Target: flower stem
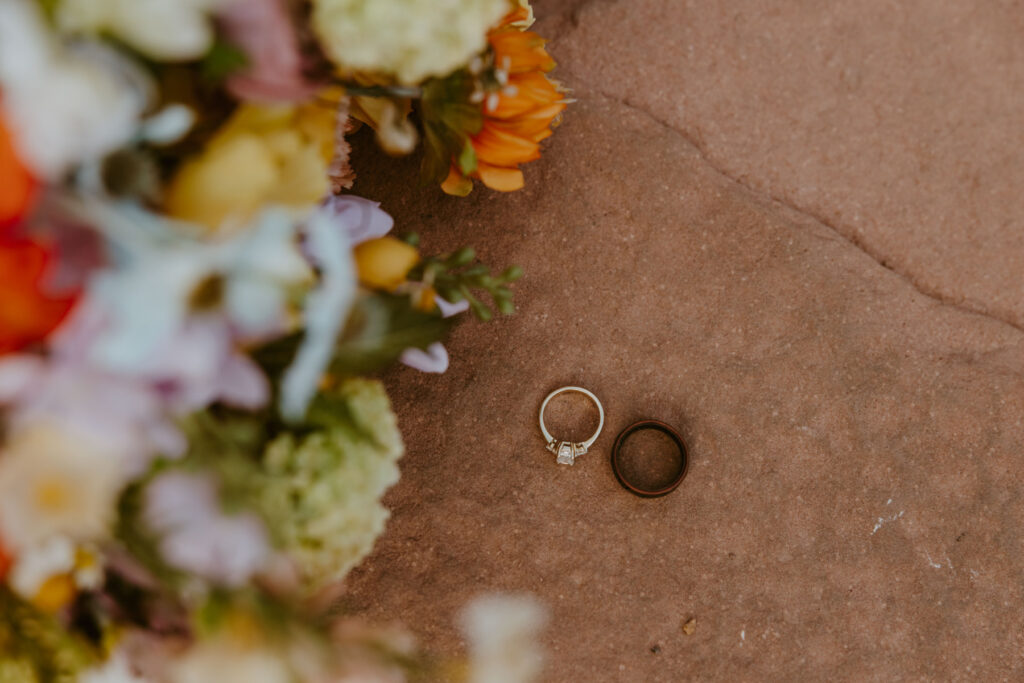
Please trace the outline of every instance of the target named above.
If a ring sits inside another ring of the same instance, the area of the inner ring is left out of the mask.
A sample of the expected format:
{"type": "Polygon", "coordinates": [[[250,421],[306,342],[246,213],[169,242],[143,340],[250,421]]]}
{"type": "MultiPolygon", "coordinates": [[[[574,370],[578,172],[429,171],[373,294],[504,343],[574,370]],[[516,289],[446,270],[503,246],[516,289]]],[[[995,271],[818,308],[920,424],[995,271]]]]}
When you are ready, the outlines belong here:
{"type": "Polygon", "coordinates": [[[420,98],[422,95],[422,89],[416,86],[380,85],[372,85],[366,86],[348,82],[339,81],[338,84],[344,87],[347,95],[356,96],[381,97],[397,97],[420,98]]]}

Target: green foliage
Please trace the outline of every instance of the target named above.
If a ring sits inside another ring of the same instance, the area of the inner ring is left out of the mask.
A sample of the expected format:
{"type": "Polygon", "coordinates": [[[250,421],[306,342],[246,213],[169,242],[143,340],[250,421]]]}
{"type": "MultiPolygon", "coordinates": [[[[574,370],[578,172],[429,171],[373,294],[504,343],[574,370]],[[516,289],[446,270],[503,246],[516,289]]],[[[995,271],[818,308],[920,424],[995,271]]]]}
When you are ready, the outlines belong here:
{"type": "MultiPolygon", "coordinates": [[[[115,537],[163,586],[133,597],[137,601],[162,599],[185,588],[186,576],[162,562],[157,540],[145,525],[143,513],[146,485],[161,473],[173,469],[206,473],[218,479],[220,500],[226,512],[245,509],[260,514],[273,541],[296,561],[306,585],[317,588],[341,577],[371,549],[389,514],[379,503],[384,491],[398,479],[397,461],[403,450],[396,419],[381,383],[352,377],[317,393],[302,424],[285,427],[272,416],[213,409],[192,415],[182,426],[189,439],[189,451],[180,460],[156,462],[147,475],[130,485],[120,498],[115,537]]],[[[212,592],[198,625],[216,616],[218,607],[233,605],[245,596],[212,592]]],[[[245,599],[265,602],[258,594],[245,599]]]]}
{"type": "Polygon", "coordinates": [[[169,567],[164,563],[158,548],[157,540],[154,535],[144,524],[142,516],[144,502],[145,486],[151,478],[151,474],[125,488],[118,501],[116,521],[113,530],[113,535],[125,550],[141,565],[155,577],[170,586],[176,585],[184,578],[180,572],[169,567]]]}
{"type": "Polygon", "coordinates": [[[94,664],[98,659],[98,653],[93,651],[87,644],[68,633],[54,616],[41,612],[15,595],[5,586],[0,583],[0,683],[35,683],[75,683],[79,672],[94,664]]]}
{"type": "Polygon", "coordinates": [[[202,59],[200,66],[201,72],[204,78],[209,81],[218,82],[225,80],[233,74],[245,68],[248,63],[248,57],[243,49],[231,43],[218,39],[213,44],[210,49],[202,59]]]}
{"type": "Polygon", "coordinates": [[[480,131],[483,121],[482,111],[479,104],[471,101],[477,86],[476,80],[468,70],[462,69],[444,78],[431,80],[424,84],[420,101],[420,111],[424,133],[425,152],[421,173],[422,181],[427,184],[437,184],[443,181],[448,174],[453,158],[464,175],[476,170],[477,159],[469,138],[480,131]]]}
{"type": "Polygon", "coordinates": [[[453,323],[441,317],[438,313],[421,311],[411,306],[408,297],[389,294],[377,293],[360,299],[350,315],[345,331],[336,347],[334,357],[329,365],[329,372],[337,376],[352,376],[382,369],[396,360],[405,349],[413,347],[423,349],[447,335],[453,323]]]}
{"type": "MultiPolygon", "coordinates": [[[[385,293],[373,293],[360,296],[355,303],[345,327],[336,344],[333,356],[327,369],[335,376],[353,376],[380,370],[395,361],[405,349],[413,347],[422,349],[443,338],[451,328],[453,322],[434,312],[424,312],[412,307],[409,297],[385,293]]],[[[295,334],[273,342],[257,350],[253,355],[271,377],[278,377],[292,360],[301,340],[301,335],[295,334]]]]}
{"type": "Polygon", "coordinates": [[[472,248],[466,247],[450,254],[424,259],[409,275],[410,279],[419,279],[432,285],[443,298],[453,303],[465,300],[469,302],[472,311],[480,320],[487,321],[493,317],[493,310],[475,294],[473,290],[482,290],[489,294],[497,311],[502,314],[511,314],[516,310],[512,301],[513,294],[508,285],[523,276],[522,269],[517,266],[509,267],[497,276],[491,274],[489,267],[478,263],[474,264],[475,253],[472,248]]]}

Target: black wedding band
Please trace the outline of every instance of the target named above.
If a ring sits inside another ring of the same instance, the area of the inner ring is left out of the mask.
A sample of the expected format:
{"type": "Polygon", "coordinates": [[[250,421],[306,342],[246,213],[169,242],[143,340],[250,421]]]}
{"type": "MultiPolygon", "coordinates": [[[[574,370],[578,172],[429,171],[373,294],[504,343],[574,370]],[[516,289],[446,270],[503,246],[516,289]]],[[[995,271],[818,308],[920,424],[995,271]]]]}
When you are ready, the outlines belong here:
{"type": "Polygon", "coordinates": [[[679,433],[667,424],[656,420],[644,420],[632,424],[621,432],[616,439],[611,454],[611,463],[614,474],[623,487],[638,496],[650,498],[664,496],[677,488],[686,476],[688,469],[688,456],[686,447],[679,433]],[[658,489],[652,490],[645,489],[626,479],[619,465],[620,450],[627,438],[636,432],[648,429],[658,430],[670,437],[678,447],[681,457],[681,465],[679,471],[668,485],[658,489]]]}

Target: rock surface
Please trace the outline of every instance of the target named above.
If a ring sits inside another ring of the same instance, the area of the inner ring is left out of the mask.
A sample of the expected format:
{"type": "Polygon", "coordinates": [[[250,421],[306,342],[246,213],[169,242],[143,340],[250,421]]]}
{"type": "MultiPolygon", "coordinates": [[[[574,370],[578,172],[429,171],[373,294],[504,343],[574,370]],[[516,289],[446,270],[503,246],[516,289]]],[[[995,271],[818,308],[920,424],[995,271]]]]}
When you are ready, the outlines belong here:
{"type": "MultiPolygon", "coordinates": [[[[372,556],[350,576],[345,602],[360,615],[406,623],[432,649],[460,648],[455,615],[472,596],[489,591],[531,591],[550,606],[547,681],[814,680],[1009,680],[1024,677],[1024,498],[1021,494],[1024,428],[1024,237],[1021,15],[1007,3],[867,2],[825,9],[798,2],[727,4],[593,1],[535,3],[560,71],[578,99],[518,194],[500,195],[479,188],[464,201],[425,187],[385,204],[400,231],[417,230],[428,252],[472,243],[490,264],[519,263],[528,274],[517,286],[518,315],[485,325],[467,321],[451,338],[452,368],[441,377],[399,368],[387,378],[408,446],[402,480],[385,499],[395,514],[372,556]],[[645,416],[675,424],[689,442],[691,471],[679,491],[655,501],[635,498],[618,486],[606,458],[619,430],[645,416]],[[573,467],[557,466],[539,434],[535,413],[546,393],[564,384],[584,385],[602,398],[608,416],[604,434],[573,467]]],[[[415,184],[414,160],[374,162],[358,158],[357,192],[381,199],[391,183],[415,184]]]]}

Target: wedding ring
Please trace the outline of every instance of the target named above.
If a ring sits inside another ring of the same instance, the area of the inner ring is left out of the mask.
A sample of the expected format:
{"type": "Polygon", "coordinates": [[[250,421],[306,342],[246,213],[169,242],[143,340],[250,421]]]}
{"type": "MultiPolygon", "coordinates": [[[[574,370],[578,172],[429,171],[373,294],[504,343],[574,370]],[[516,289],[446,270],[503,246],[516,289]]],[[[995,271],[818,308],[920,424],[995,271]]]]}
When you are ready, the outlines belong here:
{"type": "Polygon", "coordinates": [[[650,498],[664,496],[677,488],[686,476],[688,469],[688,457],[687,450],[682,438],[677,431],[665,423],[655,420],[644,420],[630,425],[619,434],[613,446],[611,456],[611,463],[614,474],[623,487],[638,496],[650,498]],[[661,486],[654,488],[649,488],[628,480],[623,471],[620,461],[621,448],[629,436],[639,431],[649,429],[657,430],[667,435],[677,446],[681,458],[678,472],[674,474],[672,480],[661,486]]]}
{"type": "Polygon", "coordinates": [[[547,442],[547,449],[556,455],[556,463],[561,464],[573,465],[577,457],[586,453],[599,436],[604,424],[604,413],[602,404],[593,393],[584,388],[572,386],[566,386],[551,392],[544,400],[540,408],[539,421],[541,432],[547,442]],[[548,404],[553,397],[566,392],[575,392],[583,394],[592,400],[597,406],[599,413],[599,424],[593,435],[588,439],[582,442],[557,441],[547,430],[544,420],[544,412],[548,404]]]}

